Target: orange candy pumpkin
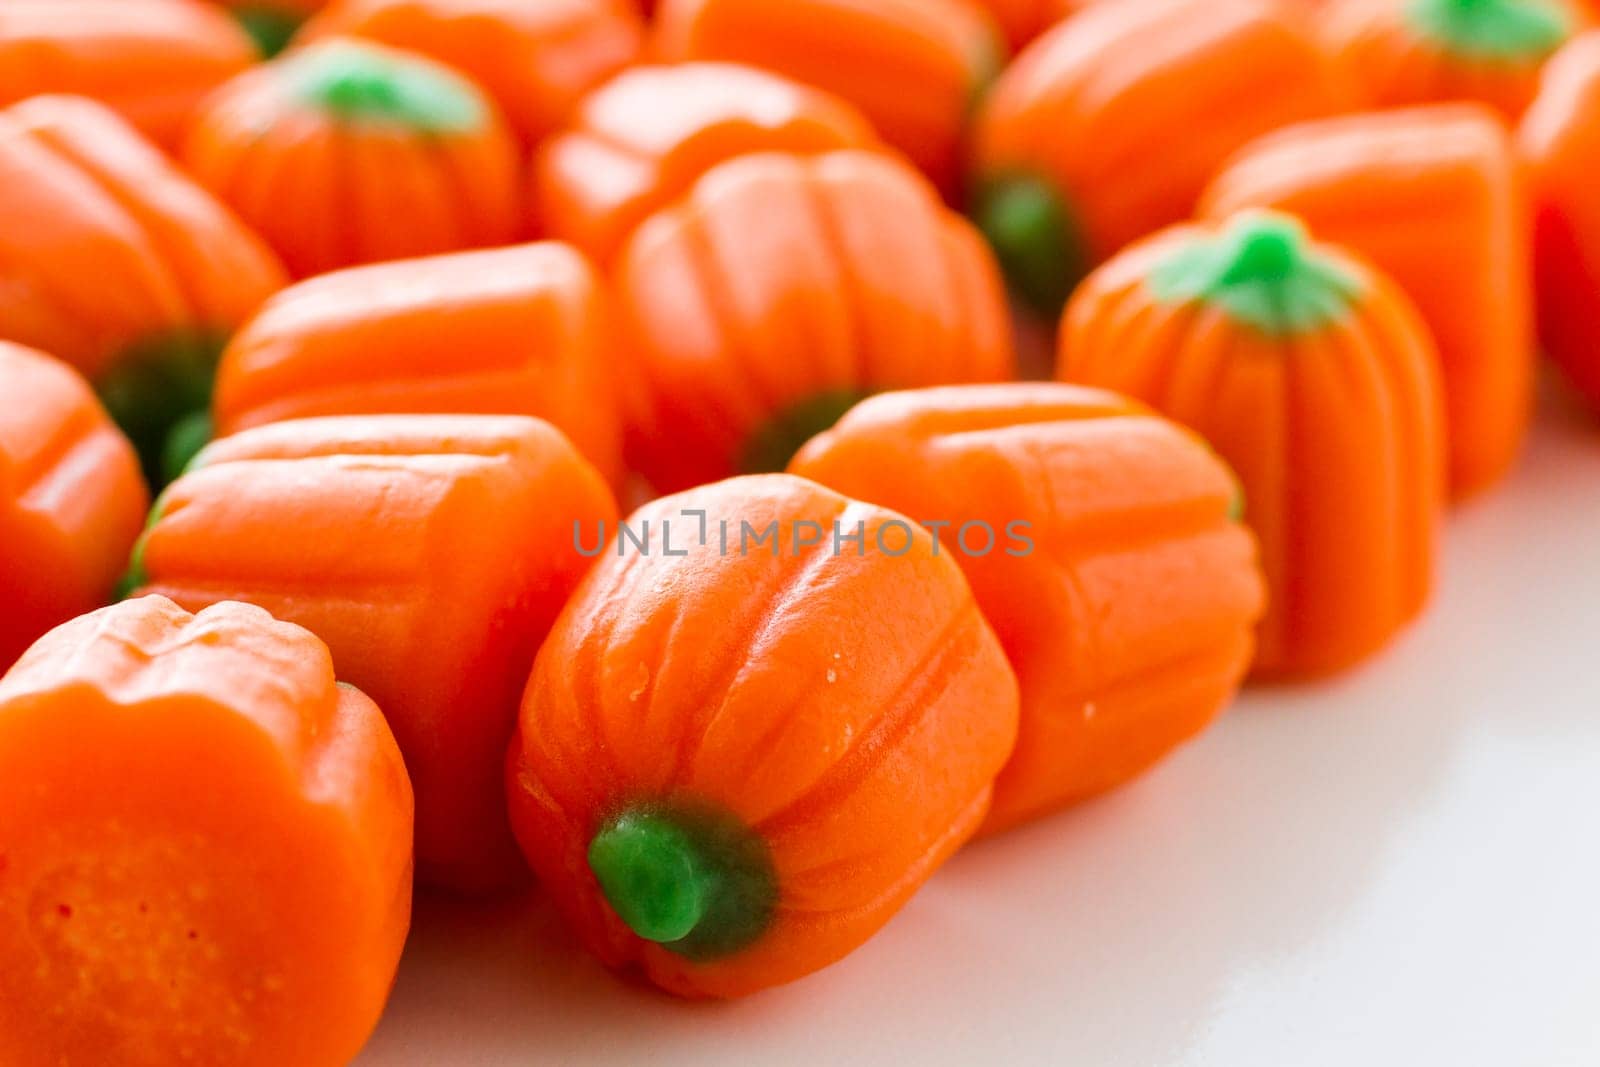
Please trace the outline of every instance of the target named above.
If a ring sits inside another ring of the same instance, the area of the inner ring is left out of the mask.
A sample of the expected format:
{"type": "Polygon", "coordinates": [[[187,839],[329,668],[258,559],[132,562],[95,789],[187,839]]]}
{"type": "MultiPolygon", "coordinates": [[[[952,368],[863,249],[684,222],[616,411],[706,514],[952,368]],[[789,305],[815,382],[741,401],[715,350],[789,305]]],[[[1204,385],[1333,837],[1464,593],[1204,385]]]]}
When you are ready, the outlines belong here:
{"type": "Polygon", "coordinates": [[[212,89],[253,64],[258,56],[247,34],[217,7],[197,0],[7,0],[0,4],[0,107],[39,94],[59,93],[89,96],[111,107],[142,132],[165,147],[176,147],[184,127],[200,102],[212,89]]]}
{"type": "Polygon", "coordinates": [[[92,382],[116,420],[130,433],[152,467],[173,421],[206,405],[219,342],[286,281],[281,266],[262,241],[112,112],[91,100],[38,96],[0,113],[0,337],[47,351],[73,365],[92,382]]]}
{"type": "Polygon", "coordinates": [[[613,271],[619,313],[628,335],[625,381],[632,399],[628,444],[629,462],[662,490],[674,490],[739,472],[780,471],[798,447],[866,393],[909,386],[1003,380],[1014,376],[1013,357],[999,272],[981,239],[966,221],[945,209],[927,182],[897,160],[866,152],[834,152],[811,158],[759,154],[725,163],[702,178],[681,203],[652,217],[627,244],[613,271]]]}
{"type": "Polygon", "coordinates": [[[1543,90],[1525,118],[1519,134],[1519,150],[1528,165],[1536,209],[1535,246],[1539,330],[1545,349],[1595,411],[1600,411],[1600,213],[1596,184],[1600,169],[1600,32],[1583,35],[1561,52],[1547,67],[1543,90]]]}
{"type": "Polygon", "coordinates": [[[1242,480],[1246,520],[1259,537],[1271,601],[1258,632],[1257,673],[1274,676],[1320,674],[1352,664],[1382,647],[1425,604],[1431,588],[1445,472],[1442,409],[1433,343],[1411,302],[1392,281],[1331,246],[1313,244],[1288,216],[1246,212],[1219,228],[1180,226],[1161,233],[1115,257],[1086,281],[1065,312],[1058,372],[1063,379],[1124,391],[1201,433],[1235,469],[1242,480]]]}
{"type": "Polygon", "coordinates": [[[410,918],[412,794],[396,742],[371,699],[337,684],[327,648],[310,634],[244,604],[222,604],[192,616],[159,596],[117,604],[72,621],[44,636],[0,683],[0,832],[5,862],[0,883],[0,1060],[10,1067],[86,1064],[161,1067],[182,1063],[259,1067],[343,1067],[357,1054],[378,1021],[394,977],[410,918]]]}
{"type": "Polygon", "coordinates": [[[0,341],[0,546],[0,673],[48,629],[108,602],[143,522],[148,499],[135,454],[94,397],[87,383],[68,366],[40,352],[0,341]]]}
{"type": "Polygon", "coordinates": [[[1401,285],[1417,305],[1437,342],[1446,399],[1451,483],[1457,497],[1482,488],[1502,477],[1521,451],[1532,410],[1535,352],[1525,196],[1510,138],[1491,111],[1465,103],[1371,113],[1296,125],[1263,138],[1243,149],[1214,180],[1203,198],[1202,214],[1220,220],[1251,206],[1279,210],[1304,219],[1315,236],[1360,254],[1401,285]]]}
{"type": "Polygon", "coordinates": [[[1004,44],[997,27],[982,8],[957,0],[662,0],[656,16],[655,54],[662,60],[730,60],[768,69],[833,93],[859,107],[889,144],[901,150],[948,195],[959,188],[961,150],[969,111],[1004,62],[1004,44]]]}
{"type": "Polygon", "coordinates": [[[1264,593],[1250,533],[1237,521],[1238,487],[1231,472],[1202,441],[1133,401],[1094,390],[1052,382],[938,388],[886,394],[864,401],[799,453],[789,470],[844,493],[931,523],[950,556],[960,564],[1019,678],[1022,714],[1017,748],[997,780],[987,830],[1000,830],[1123,783],[1203,729],[1230,700],[1249,666],[1264,593]]]}
{"type": "Polygon", "coordinates": [[[1087,270],[1132,240],[1188,217],[1207,179],[1229,154],[1256,136],[1289,122],[1336,113],[1348,100],[1343,79],[1296,14],[1269,0],[1146,0],[1138,3],[1102,3],[1056,26],[1029,46],[1003,74],[978,113],[974,153],[975,216],[996,249],[1015,291],[1034,308],[1052,317],[1087,270]]]}
{"type": "Polygon", "coordinates": [[[212,443],[162,496],[136,554],[129,585],[195,608],[229,599],[259,604],[279,618],[303,625],[328,643],[340,675],[377,699],[400,743],[416,789],[418,876],[427,883],[473,893],[514,884],[523,868],[509,830],[500,771],[522,689],[541,639],[590,562],[574,548],[574,524],[614,520],[614,503],[602,480],[557,431],[537,420],[519,417],[413,415],[307,419],[266,425],[212,443]]]}
{"type": "Polygon", "coordinates": [[[634,60],[643,43],[644,26],[629,0],[544,0],[512,2],[505,0],[333,0],[303,31],[298,41],[312,41],[332,35],[360,38],[425,55],[465,73],[494,98],[525,144],[535,143],[564,121],[582,95],[634,60]]]}
{"type": "Polygon", "coordinates": [[[546,419],[562,431],[614,486],[622,481],[620,418],[614,385],[615,355],[600,281],[582,256],[563,244],[548,242],[501,249],[459,253],[349,269],[303,281],[279,294],[233,338],[219,365],[214,410],[217,433],[225,435],[265,423],[312,416],[402,413],[524,414],[546,419]]]}
{"type": "Polygon", "coordinates": [[[227,83],[208,101],[190,132],[182,154],[189,170],[268,239],[299,278],[355,264],[510,243],[520,230],[521,182],[517,147],[495,106],[478,88],[458,74],[430,60],[365,42],[328,40],[294,50],[227,83]]]}
{"type": "Polygon", "coordinates": [[[508,788],[517,835],[542,884],[588,947],[610,966],[634,970],[679,995],[732,997],[796,979],[842,958],[874,933],[979,826],[988,810],[994,776],[1014,745],[1017,684],[957,565],[908,519],[785,474],[733,479],[653,502],[628,520],[633,533],[654,530],[648,551],[619,535],[601,557],[555,625],[535,664],[508,764],[508,788]]]}
{"type": "Polygon", "coordinates": [[[1366,100],[1377,108],[1474,99],[1492,106],[1513,122],[1534,99],[1542,65],[1590,17],[1578,0],[1328,0],[1321,16],[1324,37],[1342,65],[1352,73],[1366,100]]]}
{"type": "Polygon", "coordinates": [[[536,224],[548,235],[571,242],[598,261],[609,263],[622,243],[645,218],[682,196],[703,173],[725,160],[766,150],[808,155],[836,149],[877,147],[877,139],[869,123],[848,103],[775,74],[731,63],[687,63],[632,68],[586,97],[568,129],[551,138],[537,156],[534,196],[536,224]]]}

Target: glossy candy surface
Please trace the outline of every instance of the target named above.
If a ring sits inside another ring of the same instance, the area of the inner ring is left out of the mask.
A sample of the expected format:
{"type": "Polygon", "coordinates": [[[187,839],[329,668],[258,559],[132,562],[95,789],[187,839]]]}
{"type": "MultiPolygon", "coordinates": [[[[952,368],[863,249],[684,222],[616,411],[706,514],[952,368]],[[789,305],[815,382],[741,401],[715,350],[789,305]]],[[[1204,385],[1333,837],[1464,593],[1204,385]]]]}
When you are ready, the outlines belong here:
{"type": "Polygon", "coordinates": [[[768,72],[735,64],[706,62],[632,68],[584,98],[568,128],[550,139],[538,155],[534,179],[534,222],[545,234],[569,241],[601,263],[611,262],[622,243],[646,219],[684,194],[703,173],[734,157],[768,151],[810,155],[837,149],[874,148],[879,142],[869,123],[853,106],[834,96],[768,72]]]}
{"type": "Polygon", "coordinates": [[[0,341],[0,553],[0,674],[31,644],[54,626],[108,603],[133,542],[142,527],[149,500],[133,450],[116,430],[83,378],[66,365],[41,352],[0,341]]]}
{"type": "Polygon", "coordinates": [[[1339,112],[1349,100],[1342,76],[1299,19],[1271,0],[1142,0],[1103,4],[1061,23],[1030,45],[1002,75],[978,113],[971,161],[975,216],[1000,255],[1014,290],[1036,310],[1053,317],[1080,278],[1097,263],[1143,235],[1188,217],[1208,177],[1236,148],[1280,125],[1339,112]]]}
{"type": "Polygon", "coordinates": [[[292,51],[229,82],[210,98],[188,134],[182,154],[185,166],[270,242],[297,278],[362,263],[510,243],[521,230],[520,169],[516,144],[493,102],[467,78],[429,59],[366,42],[332,38],[292,51]]]}
{"type": "Polygon", "coordinates": [[[1019,677],[1022,713],[1018,746],[997,781],[988,830],[1005,828],[1123,783],[1206,726],[1229,701],[1248,667],[1264,598],[1252,537],[1237,520],[1238,488],[1230,471],[1200,439],[1121,396],[1052,382],[935,388],[884,394],[864,401],[798,453],[789,470],[839,491],[942,526],[937,532],[946,552],[960,564],[1019,677]]]}
{"type": "Polygon", "coordinates": [[[0,112],[0,328],[0,338],[39,348],[73,365],[92,382],[115,419],[131,435],[152,471],[173,423],[208,403],[214,362],[222,340],[285,281],[283,269],[269,249],[229,211],[105,106],[74,96],[34,97],[0,112]]]}
{"type": "Polygon", "coordinates": [[[553,427],[522,417],[401,415],[296,420],[262,426],[213,443],[162,496],[135,556],[131,585],[195,608],[228,599],[253,603],[309,629],[328,644],[340,674],[378,700],[399,741],[417,792],[417,854],[420,880],[467,893],[499,889],[518,881],[522,867],[511,839],[499,771],[531,661],[546,630],[590,562],[575,549],[573,524],[614,520],[614,503],[599,476],[553,427]]]}
{"type": "Polygon", "coordinates": [[[868,392],[920,385],[1004,380],[1015,373],[1001,282],[993,258],[968,222],[948,211],[914,170],[882,155],[856,151],[802,158],[768,153],[725,162],[700,179],[681,202],[655,216],[628,242],[613,272],[625,337],[625,385],[631,398],[628,455],[632,464],[663,490],[674,490],[737,473],[781,470],[798,447],[868,392]]]}
{"type": "Polygon", "coordinates": [[[253,63],[258,56],[248,35],[218,8],[201,0],[7,0],[0,4],[0,107],[39,94],[57,93],[87,96],[109,106],[144,134],[165,147],[175,147],[195,109],[209,92],[253,63]]]}
{"type": "Polygon", "coordinates": [[[912,159],[947,195],[955,195],[961,183],[961,151],[969,114],[1005,61],[1005,46],[996,25],[983,9],[961,0],[663,0],[655,20],[654,54],[662,60],[727,60],[768,69],[830,92],[857,106],[885,139],[912,159]]]}
{"type": "Polygon", "coordinates": [[[647,521],[655,531],[652,551],[606,549],[553,629],[533,671],[506,773],[517,835],[542,884],[587,946],[610,966],[634,971],[679,995],[728,997],[793,980],[839,959],[876,931],[979,826],[988,810],[993,779],[1016,739],[1017,682],[956,564],[908,519],[785,474],[728,480],[653,502],[628,520],[637,533],[647,521]],[[863,538],[835,552],[834,530],[853,535],[863,538]],[[721,523],[729,523],[729,549],[721,549],[721,523]]]}
{"type": "Polygon", "coordinates": [[[1221,226],[1181,226],[1162,232],[1113,259],[1088,279],[1064,314],[1058,374],[1066,380],[1115,389],[1138,398],[1203,435],[1236,470],[1243,486],[1244,518],[1257,535],[1271,596],[1258,632],[1257,674],[1302,677],[1345,667],[1377,651],[1420,611],[1431,591],[1445,477],[1443,416],[1435,349],[1418,312],[1392,281],[1334,247],[1310,242],[1298,224],[1284,215],[1245,212],[1221,226]]]}
{"type": "Polygon", "coordinates": [[[613,485],[622,482],[620,422],[615,384],[617,358],[601,280],[579,253],[563,244],[548,242],[483,251],[467,252],[352,268],[304,281],[280,293],[234,337],[219,365],[214,412],[217,434],[224,435],[270,422],[325,415],[430,413],[519,414],[548,419],[613,485]]]}
{"type": "Polygon", "coordinates": [[[1539,329],[1544,348],[1594,410],[1600,411],[1600,284],[1600,199],[1595,196],[1600,168],[1600,31],[1581,37],[1550,62],[1539,97],[1519,130],[1518,148],[1529,169],[1536,215],[1535,252],[1539,329]]]}
{"type": "Polygon", "coordinates": [[[562,123],[583,94],[635,60],[643,44],[643,25],[628,0],[334,0],[301,32],[301,42],[332,36],[356,37],[427,56],[464,73],[493,97],[524,144],[534,144],[562,123]]]}
{"type": "Polygon", "coordinates": [[[1366,102],[1377,108],[1474,99],[1494,108],[1514,122],[1533,99],[1543,63],[1591,17],[1578,0],[1329,0],[1320,18],[1326,42],[1360,88],[1366,102]]]}
{"type": "Polygon", "coordinates": [[[1245,147],[1214,180],[1202,199],[1201,215],[1219,221],[1245,208],[1269,208],[1290,213],[1306,222],[1315,236],[1361,254],[1402,286],[1418,307],[1436,341],[1446,402],[1451,482],[1456,497],[1466,496],[1503,478],[1520,453],[1532,413],[1535,360],[1527,205],[1512,144],[1502,124],[1483,106],[1459,104],[1367,113],[1287,127],[1245,147]]]}

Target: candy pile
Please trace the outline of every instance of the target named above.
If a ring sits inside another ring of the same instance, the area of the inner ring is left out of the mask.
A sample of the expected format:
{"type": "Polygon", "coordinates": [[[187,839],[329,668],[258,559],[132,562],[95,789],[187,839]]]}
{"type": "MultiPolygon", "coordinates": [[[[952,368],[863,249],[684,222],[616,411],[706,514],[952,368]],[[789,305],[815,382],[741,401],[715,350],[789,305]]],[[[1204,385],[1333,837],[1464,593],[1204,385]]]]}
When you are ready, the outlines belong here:
{"type": "Polygon", "coordinates": [[[1128,782],[1206,727],[1248,679],[1314,680],[1372,658],[1427,606],[1447,509],[1509,476],[1527,432],[1540,350],[1600,409],[1600,28],[1579,0],[246,0],[0,0],[0,672],[0,994],[0,1061],[11,1067],[337,1067],[355,1057],[380,1017],[406,937],[415,880],[474,902],[532,887],[606,964],[682,996],[734,997],[809,975],[862,945],[957,849],[1128,782]]]}

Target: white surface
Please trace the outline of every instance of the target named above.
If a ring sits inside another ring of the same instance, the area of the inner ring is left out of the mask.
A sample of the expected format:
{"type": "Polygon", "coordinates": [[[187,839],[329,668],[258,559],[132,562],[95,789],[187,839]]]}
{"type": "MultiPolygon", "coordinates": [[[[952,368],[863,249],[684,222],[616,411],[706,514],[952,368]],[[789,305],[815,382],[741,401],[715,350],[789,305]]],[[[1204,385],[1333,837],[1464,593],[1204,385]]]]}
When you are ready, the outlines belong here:
{"type": "Polygon", "coordinates": [[[1442,587],[1430,616],[1380,661],[1333,683],[1252,692],[1211,732],[1133,787],[1068,814],[969,849],[946,867],[884,932],[845,962],[795,985],[732,1004],[686,1004],[616,981],[583,956],[536,900],[485,915],[424,904],[389,1013],[359,1067],[504,1067],[540,1064],[1069,1064],[1084,1067],[1433,1067],[1596,1067],[1600,1057],[1600,430],[1564,413],[1547,413],[1527,460],[1508,487],[1459,511],[1450,527],[1442,587]]]}

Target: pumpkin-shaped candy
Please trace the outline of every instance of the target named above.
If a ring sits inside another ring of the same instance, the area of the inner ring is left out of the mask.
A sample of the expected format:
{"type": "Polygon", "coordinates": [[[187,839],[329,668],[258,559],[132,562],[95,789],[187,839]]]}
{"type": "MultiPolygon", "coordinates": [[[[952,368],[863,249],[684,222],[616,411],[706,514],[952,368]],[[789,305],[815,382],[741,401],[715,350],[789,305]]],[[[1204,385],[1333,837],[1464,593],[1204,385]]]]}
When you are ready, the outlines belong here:
{"type": "Polygon", "coordinates": [[[524,417],[399,415],[295,420],[262,426],[212,443],[158,501],[149,528],[137,547],[128,585],[195,609],[229,599],[253,603],[309,629],[328,644],[340,676],[377,699],[397,737],[417,791],[417,866],[422,881],[463,891],[487,891],[514,883],[523,868],[510,834],[500,772],[521,692],[541,639],[590,561],[575,549],[574,524],[613,520],[615,504],[601,479],[560,434],[543,422],[524,417]]]}
{"type": "Polygon", "coordinates": [[[1336,113],[1346,102],[1344,84],[1332,62],[1293,13],[1272,0],[1144,0],[1100,4],[1058,25],[1030,45],[1002,75],[980,110],[975,133],[974,214],[998,253],[1014,290],[1032,306],[1052,318],[1086,270],[1134,239],[1188,217],[1207,179],[1234,150],[1259,135],[1289,122],[1336,113]]]}
{"type": "Polygon", "coordinates": [[[1458,100],[1481,100],[1514,121],[1534,98],[1543,63],[1590,18],[1578,0],[1329,0],[1321,17],[1326,41],[1373,106],[1388,107],[1458,100]]]}
{"type": "Polygon", "coordinates": [[[175,147],[199,102],[216,87],[253,64],[258,57],[247,34],[221,10],[201,0],[5,0],[0,5],[0,107],[34,95],[58,93],[87,96],[106,104],[146,135],[166,148],[175,147]]]}
{"type": "Polygon", "coordinates": [[[789,469],[840,492],[936,524],[935,534],[962,569],[1019,678],[1022,720],[1016,750],[998,779],[988,829],[999,830],[1123,783],[1203,729],[1227,704],[1249,666],[1264,596],[1251,535],[1238,521],[1238,488],[1228,467],[1195,435],[1120,396],[1053,382],[934,388],[885,394],[864,401],[800,452],[789,469]]]}
{"type": "Polygon", "coordinates": [[[220,342],[286,280],[281,266],[259,238],[116,115],[93,101],[71,97],[36,97],[0,113],[0,337],[43,350],[73,365],[91,381],[112,415],[139,447],[149,472],[156,472],[169,429],[183,417],[205,408],[220,342]]]}
{"type": "Polygon", "coordinates": [[[634,969],[672,993],[734,997],[800,977],[840,959],[872,935],[983,822],[995,775],[1014,745],[1017,684],[957,565],[912,520],[784,474],[734,479],[658,500],[632,516],[599,558],[539,652],[508,761],[507,784],[517,836],[542,885],[590,949],[612,967],[634,969]]]}
{"type": "Polygon", "coordinates": [[[768,69],[831,92],[857,106],[889,144],[901,150],[949,196],[959,189],[961,151],[969,112],[1003,64],[1005,44],[988,13],[964,0],[692,0],[663,0],[656,16],[655,54],[662,60],[726,60],[768,69]]]}
{"type": "Polygon", "coordinates": [[[599,278],[580,254],[563,244],[546,242],[492,250],[457,253],[347,269],[309,279],[281,292],[235,336],[219,364],[214,410],[217,434],[226,435],[269,422],[326,415],[430,413],[519,414],[548,419],[615,485],[622,481],[620,420],[614,383],[615,355],[599,278]]]}
{"type": "Polygon", "coordinates": [[[496,100],[510,124],[526,144],[535,143],[563,122],[583,94],[634,60],[643,43],[644,25],[629,0],[376,0],[334,0],[302,32],[296,42],[316,40],[331,35],[354,37],[425,55],[466,74],[496,100]]]}
{"type": "Polygon", "coordinates": [[[1088,278],[1065,312],[1061,338],[1060,377],[1126,392],[1196,430],[1235,468],[1242,482],[1245,519],[1257,534],[1271,601],[1258,631],[1257,673],[1264,675],[1314,675],[1349,665],[1378,650],[1423,607],[1431,588],[1445,475],[1442,408],[1433,343],[1412,303],[1390,279],[1332,246],[1311,243],[1300,224],[1281,214],[1245,212],[1219,228],[1183,225],[1162,232],[1117,256],[1088,278]]]}
{"type": "Polygon", "coordinates": [[[1526,115],[1519,134],[1519,149],[1529,168],[1535,207],[1535,258],[1539,332],[1545,349],[1596,412],[1600,410],[1600,241],[1600,198],[1595,195],[1600,178],[1600,32],[1584,35],[1557,55],[1547,67],[1543,90],[1526,115]]]}
{"type": "Polygon", "coordinates": [[[610,262],[620,245],[645,218],[682,196],[702,174],[724,160],[768,150],[808,155],[838,149],[877,147],[877,139],[869,123],[851,105],[831,95],[768,72],[728,63],[688,63],[631,68],[584,98],[569,128],[548,140],[538,155],[534,180],[534,223],[550,236],[570,241],[599,262],[610,262]]]}
{"type": "Polygon", "coordinates": [[[5,863],[0,878],[0,1060],[10,1067],[56,1067],[63,1064],[169,1067],[182,1063],[258,1067],[343,1067],[356,1055],[377,1023],[392,984],[410,918],[412,794],[394,738],[370,698],[337,683],[327,648],[312,635],[245,604],[221,604],[193,616],[161,597],[147,597],[79,617],[44,636],[0,682],[0,831],[5,863]]]}
{"type": "Polygon", "coordinates": [[[1359,254],[1400,284],[1422,313],[1437,343],[1446,400],[1451,484],[1459,497],[1500,479],[1520,452],[1532,409],[1535,357],[1527,214],[1513,146],[1504,125],[1482,105],[1457,104],[1368,113],[1304,123],[1267,135],[1243,149],[1212,182],[1202,200],[1201,214],[1220,221],[1246,208],[1270,208],[1302,218],[1315,236],[1359,254]]]}
{"type": "Polygon", "coordinates": [[[627,447],[631,464],[663,490],[674,490],[741,472],[780,471],[797,448],[866,393],[909,386],[1004,380],[1013,376],[1013,357],[999,272],[981,238],[965,220],[945,209],[930,186],[908,166],[880,154],[852,151],[803,158],[767,153],[726,162],[700,179],[682,202],[652,217],[626,245],[613,271],[619,312],[628,333],[626,383],[633,398],[627,447]]]}
{"type": "Polygon", "coordinates": [[[108,603],[144,520],[148,497],[133,450],[111,422],[82,377],[60,361],[22,346],[0,341],[0,546],[0,674],[32,643],[52,627],[108,603]]]}
{"type": "Polygon", "coordinates": [[[493,103],[466,78],[433,61],[366,42],[332,39],[294,50],[227,83],[206,104],[190,132],[182,155],[189,170],[268,239],[299,278],[355,264],[510,243],[520,228],[520,168],[516,145],[493,103]]]}

